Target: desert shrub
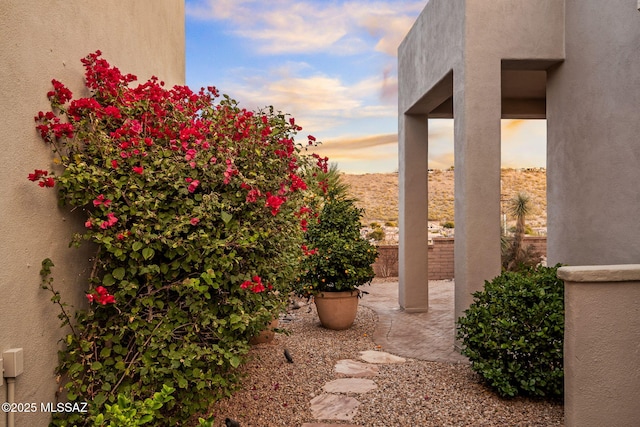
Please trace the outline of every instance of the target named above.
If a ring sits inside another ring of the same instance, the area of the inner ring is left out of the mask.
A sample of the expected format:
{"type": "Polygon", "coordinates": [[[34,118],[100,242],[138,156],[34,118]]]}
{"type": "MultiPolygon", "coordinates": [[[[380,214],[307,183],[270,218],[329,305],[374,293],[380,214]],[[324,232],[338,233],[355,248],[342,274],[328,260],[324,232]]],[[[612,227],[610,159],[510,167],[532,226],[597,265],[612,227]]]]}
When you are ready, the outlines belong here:
{"type": "Polygon", "coordinates": [[[374,241],[379,242],[383,241],[385,239],[386,235],[384,231],[381,227],[377,227],[367,234],[367,238],[374,241]]]}
{"type": "Polygon", "coordinates": [[[454,222],[450,221],[447,221],[442,224],[443,229],[444,228],[452,229],[456,226],[454,226],[454,222]]]}
{"type": "Polygon", "coordinates": [[[474,293],[474,301],[458,321],[457,337],[462,341],[463,348],[462,353],[470,359],[473,370],[479,373],[487,383],[502,396],[530,395],[555,397],[563,394],[564,283],[556,275],[558,266],[530,268],[519,272],[505,272],[490,282],[485,282],[484,290],[474,293]]]}
{"type": "MultiPolygon", "coordinates": [[[[44,188],[57,187],[61,203],[86,214],[85,231],[72,237],[74,246],[88,241],[97,249],[92,272],[85,290],[90,306],[73,314],[63,310],[64,322],[72,327],[57,370],[68,401],[90,401],[90,417],[56,413],[56,425],[89,425],[107,404],[116,409],[120,395],[137,403],[151,397],[166,385],[176,390],[153,416],[153,425],[174,425],[207,408],[211,402],[232,392],[238,369],[248,351],[248,341],[282,310],[299,270],[303,232],[312,213],[305,203],[305,173],[317,166],[324,171],[327,158],[303,157],[303,145],[294,142],[294,135],[301,129],[293,119],[271,108],[250,112],[212,87],[194,92],[184,85],[167,89],[155,77],[134,87],[135,76],[122,74],[96,52],[83,60],[89,97],[76,99],[63,84],[53,79],[53,90],[47,93],[53,110],[36,115],[37,129],[56,155],[57,171],[36,170],[28,177],[44,188]]],[[[60,295],[52,288],[51,260],[43,261],[43,286],[54,293],[53,301],[60,303],[60,295]]],[[[316,140],[310,135],[304,146],[316,140]]]]}

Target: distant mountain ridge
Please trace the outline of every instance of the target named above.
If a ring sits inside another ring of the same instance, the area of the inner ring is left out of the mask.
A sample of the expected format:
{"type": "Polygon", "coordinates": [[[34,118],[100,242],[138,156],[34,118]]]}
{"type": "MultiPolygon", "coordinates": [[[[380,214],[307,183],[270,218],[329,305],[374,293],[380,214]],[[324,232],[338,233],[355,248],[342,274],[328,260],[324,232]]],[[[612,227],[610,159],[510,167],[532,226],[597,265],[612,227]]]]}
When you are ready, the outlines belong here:
{"type": "MultiPolygon", "coordinates": [[[[397,223],[398,217],[398,173],[388,173],[386,174],[342,174],[342,178],[350,187],[350,194],[358,200],[357,205],[365,209],[364,224],[375,222],[383,223],[388,222],[397,223]]],[[[519,192],[526,192],[530,197],[533,209],[531,214],[527,219],[527,223],[533,227],[546,227],[546,170],[539,168],[531,169],[502,169],[502,188],[501,197],[503,201],[503,213],[506,208],[506,201],[519,192]]],[[[429,220],[442,222],[454,221],[454,170],[431,170],[428,175],[429,181],[429,220]]]]}

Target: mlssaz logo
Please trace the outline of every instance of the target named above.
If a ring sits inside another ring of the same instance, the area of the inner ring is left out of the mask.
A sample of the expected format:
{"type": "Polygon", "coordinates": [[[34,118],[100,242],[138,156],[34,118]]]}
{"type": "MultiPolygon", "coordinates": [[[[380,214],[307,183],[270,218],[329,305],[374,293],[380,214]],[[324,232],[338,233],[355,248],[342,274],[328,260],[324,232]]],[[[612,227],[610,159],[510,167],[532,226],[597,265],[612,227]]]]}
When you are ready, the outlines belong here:
{"type": "Polygon", "coordinates": [[[51,402],[46,403],[41,403],[41,412],[55,413],[59,412],[74,413],[88,413],[88,402],[59,402],[55,404],[51,402]]]}

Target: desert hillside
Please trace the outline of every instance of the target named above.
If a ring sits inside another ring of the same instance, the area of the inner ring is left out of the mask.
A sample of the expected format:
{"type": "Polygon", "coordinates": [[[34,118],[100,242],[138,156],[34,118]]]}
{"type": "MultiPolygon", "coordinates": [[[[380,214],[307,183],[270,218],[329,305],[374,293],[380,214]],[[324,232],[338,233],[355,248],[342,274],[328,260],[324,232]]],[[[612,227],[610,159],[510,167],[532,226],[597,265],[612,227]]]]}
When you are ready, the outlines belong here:
{"type": "MultiPolygon", "coordinates": [[[[358,205],[365,209],[364,225],[373,222],[390,225],[397,223],[398,215],[398,173],[390,174],[365,174],[361,175],[343,174],[343,179],[350,186],[352,195],[358,199],[358,205]]],[[[546,227],[546,171],[542,169],[502,169],[502,200],[506,201],[519,192],[524,192],[530,195],[533,211],[527,219],[527,223],[533,227],[546,227]]],[[[443,224],[454,221],[454,200],[453,196],[454,182],[454,170],[433,170],[428,174],[429,184],[429,220],[443,224]]],[[[512,218],[507,218],[510,223],[512,218]]]]}

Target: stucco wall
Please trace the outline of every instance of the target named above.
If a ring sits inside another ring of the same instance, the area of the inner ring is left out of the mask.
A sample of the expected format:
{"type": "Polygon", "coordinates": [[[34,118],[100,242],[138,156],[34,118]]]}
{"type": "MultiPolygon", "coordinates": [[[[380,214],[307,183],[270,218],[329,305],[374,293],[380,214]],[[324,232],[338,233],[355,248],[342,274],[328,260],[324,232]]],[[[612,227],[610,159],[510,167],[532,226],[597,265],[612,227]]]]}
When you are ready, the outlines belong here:
{"type": "Polygon", "coordinates": [[[455,260],[456,291],[455,308],[457,318],[471,304],[473,292],[483,289],[484,282],[500,274],[500,121],[502,117],[501,90],[501,74],[503,61],[519,62],[522,67],[541,70],[564,57],[563,32],[564,0],[496,0],[489,2],[482,0],[432,0],[428,4],[399,48],[399,214],[400,234],[399,297],[401,307],[415,311],[428,309],[426,284],[427,270],[419,258],[426,248],[424,218],[428,217],[424,195],[428,193],[423,184],[426,175],[428,133],[426,119],[431,112],[449,97],[453,98],[455,169],[455,221],[456,225],[455,260]]]}
{"type": "Polygon", "coordinates": [[[565,327],[564,342],[565,426],[570,427],[630,426],[637,425],[640,418],[640,408],[638,401],[640,390],[640,328],[640,265],[622,265],[561,267],[557,274],[565,283],[565,327]]]}
{"type": "Polygon", "coordinates": [[[634,0],[611,0],[604,3],[598,0],[566,0],[566,61],[548,74],[547,97],[547,128],[548,132],[547,155],[549,262],[576,265],[593,265],[637,263],[640,258],[640,74],[640,16],[634,0]]]}
{"type": "MultiPolygon", "coordinates": [[[[49,256],[54,262],[54,284],[68,303],[82,306],[91,254],[88,250],[68,249],[68,243],[73,232],[83,226],[80,218],[57,206],[55,190],[41,188],[25,178],[35,169],[52,169],[51,152],[37,136],[32,117],[39,111],[48,109],[46,92],[50,90],[52,77],[62,81],[77,95],[81,94],[83,71],[79,59],[98,49],[102,50],[104,57],[123,71],[135,74],[143,81],[154,74],[169,84],[184,84],[185,75],[184,38],[184,2],[180,0],[120,0],[98,1],[74,0],[3,0],[0,9],[0,134],[0,253],[0,352],[15,347],[24,347],[24,373],[16,380],[16,402],[54,402],[56,388],[54,369],[57,363],[58,341],[63,335],[57,315],[60,311],[49,301],[50,295],[40,288],[40,262],[49,256]]],[[[49,414],[16,414],[16,425],[47,426],[49,414]]],[[[0,402],[6,401],[6,385],[0,388],[0,402]]],[[[0,414],[0,427],[6,423],[4,414],[0,414]]]]}

